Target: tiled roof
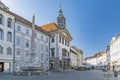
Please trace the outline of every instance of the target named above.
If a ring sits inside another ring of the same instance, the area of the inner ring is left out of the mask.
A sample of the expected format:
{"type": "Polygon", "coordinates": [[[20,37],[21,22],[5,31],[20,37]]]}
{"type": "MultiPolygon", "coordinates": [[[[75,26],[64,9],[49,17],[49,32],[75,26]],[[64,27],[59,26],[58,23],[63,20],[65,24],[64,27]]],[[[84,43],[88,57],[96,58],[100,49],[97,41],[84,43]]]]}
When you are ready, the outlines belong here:
{"type": "Polygon", "coordinates": [[[54,23],[50,23],[42,26],[39,27],[48,32],[54,31],[58,29],[57,25],[54,23]]]}

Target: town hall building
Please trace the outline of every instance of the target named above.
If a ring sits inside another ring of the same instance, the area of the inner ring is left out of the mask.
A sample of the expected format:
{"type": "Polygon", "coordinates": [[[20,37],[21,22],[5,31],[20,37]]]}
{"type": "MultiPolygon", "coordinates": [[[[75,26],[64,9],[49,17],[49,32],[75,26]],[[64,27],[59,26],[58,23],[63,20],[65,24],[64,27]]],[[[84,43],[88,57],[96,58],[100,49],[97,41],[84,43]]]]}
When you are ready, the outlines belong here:
{"type": "Polygon", "coordinates": [[[62,8],[61,7],[61,3],[60,5],[59,16],[57,18],[57,24],[55,23],[50,23],[46,25],[40,27],[44,30],[47,31],[50,35],[50,54],[51,68],[52,66],[54,70],[62,70],[62,71],[66,68],[70,68],[70,43],[72,39],[72,38],[69,32],[66,27],[66,20],[63,14],[62,8]]]}

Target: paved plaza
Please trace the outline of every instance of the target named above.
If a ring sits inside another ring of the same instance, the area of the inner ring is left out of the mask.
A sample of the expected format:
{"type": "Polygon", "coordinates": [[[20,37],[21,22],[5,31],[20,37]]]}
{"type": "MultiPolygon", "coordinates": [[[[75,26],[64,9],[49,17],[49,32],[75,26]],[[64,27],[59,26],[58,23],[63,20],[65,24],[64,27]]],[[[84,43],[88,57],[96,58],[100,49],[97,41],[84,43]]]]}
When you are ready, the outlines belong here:
{"type": "Polygon", "coordinates": [[[55,72],[50,76],[34,76],[30,77],[26,76],[14,76],[11,74],[0,73],[0,80],[120,80],[118,78],[114,78],[114,77],[110,79],[106,79],[108,78],[104,75],[104,72],[96,70],[92,70],[90,71],[71,71],[63,73],[61,72],[55,72]]]}

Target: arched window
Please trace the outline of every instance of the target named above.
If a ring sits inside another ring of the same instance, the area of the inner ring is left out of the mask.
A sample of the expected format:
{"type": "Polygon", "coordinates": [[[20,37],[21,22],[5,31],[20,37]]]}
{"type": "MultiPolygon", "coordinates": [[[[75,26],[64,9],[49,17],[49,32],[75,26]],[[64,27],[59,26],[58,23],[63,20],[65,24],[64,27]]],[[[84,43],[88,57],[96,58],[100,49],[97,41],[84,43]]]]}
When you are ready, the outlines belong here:
{"type": "Polygon", "coordinates": [[[11,28],[12,20],[11,18],[8,18],[7,23],[7,27],[11,28]]]}
{"type": "Polygon", "coordinates": [[[4,17],[1,13],[0,16],[0,23],[2,26],[3,22],[3,17],[4,17]]]}
{"type": "Polygon", "coordinates": [[[0,39],[3,39],[4,35],[3,31],[4,30],[0,29],[0,39]]]}
{"type": "Polygon", "coordinates": [[[8,47],[7,50],[7,54],[10,55],[12,54],[12,48],[8,47]]]}
{"type": "Polygon", "coordinates": [[[7,34],[7,41],[12,42],[12,34],[13,33],[9,32],[7,34]]]}
{"type": "Polygon", "coordinates": [[[0,54],[3,54],[3,48],[0,44],[0,54]]]}

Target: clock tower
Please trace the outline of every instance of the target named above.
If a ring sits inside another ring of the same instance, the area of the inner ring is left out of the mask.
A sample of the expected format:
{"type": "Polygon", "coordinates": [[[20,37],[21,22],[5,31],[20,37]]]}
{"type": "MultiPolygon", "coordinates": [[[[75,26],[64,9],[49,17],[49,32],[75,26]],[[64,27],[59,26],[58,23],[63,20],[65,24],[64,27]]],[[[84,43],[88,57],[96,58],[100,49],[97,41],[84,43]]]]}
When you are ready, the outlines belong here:
{"type": "Polygon", "coordinates": [[[60,5],[59,16],[57,18],[58,27],[61,29],[65,29],[66,27],[66,21],[64,16],[63,13],[61,6],[61,2],[60,5]]]}

